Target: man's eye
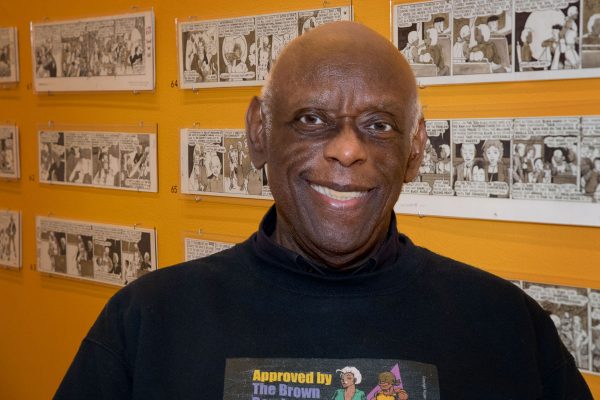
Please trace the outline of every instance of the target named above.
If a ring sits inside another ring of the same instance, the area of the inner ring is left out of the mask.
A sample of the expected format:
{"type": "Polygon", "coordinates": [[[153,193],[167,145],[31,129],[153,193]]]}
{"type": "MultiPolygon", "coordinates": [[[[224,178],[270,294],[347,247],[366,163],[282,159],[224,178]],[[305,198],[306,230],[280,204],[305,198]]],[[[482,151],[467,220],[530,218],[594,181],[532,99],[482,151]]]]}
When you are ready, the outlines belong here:
{"type": "Polygon", "coordinates": [[[393,126],[388,123],[382,122],[375,122],[368,126],[368,129],[374,130],[380,132],[388,132],[393,130],[393,126]]]}
{"type": "Polygon", "coordinates": [[[305,124],[314,125],[320,125],[324,124],[324,122],[321,118],[316,115],[310,114],[306,114],[308,115],[303,115],[298,119],[301,123],[305,124]]]}

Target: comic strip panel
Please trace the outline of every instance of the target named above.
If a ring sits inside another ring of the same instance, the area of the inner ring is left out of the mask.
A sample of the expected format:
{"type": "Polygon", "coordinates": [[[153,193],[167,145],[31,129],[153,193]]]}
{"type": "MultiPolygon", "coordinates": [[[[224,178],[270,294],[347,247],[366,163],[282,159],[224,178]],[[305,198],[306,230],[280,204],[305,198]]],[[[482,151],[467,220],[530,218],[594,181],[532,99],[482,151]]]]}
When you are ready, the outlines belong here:
{"type": "Polygon", "coordinates": [[[17,36],[17,32],[16,28],[0,28],[0,84],[18,82],[19,78],[18,47],[17,36]]]}
{"type": "Polygon", "coordinates": [[[38,241],[38,262],[37,267],[40,271],[67,274],[67,256],[66,225],[52,221],[41,224],[41,230],[38,230],[39,234],[38,241]]]}
{"type": "Polygon", "coordinates": [[[410,194],[453,195],[454,193],[451,183],[452,173],[450,120],[429,120],[425,122],[428,138],[425,147],[423,160],[419,169],[419,174],[414,181],[403,185],[402,192],[410,194]]]}
{"type": "Polygon", "coordinates": [[[396,27],[394,34],[394,43],[409,63],[416,77],[428,77],[447,76],[451,74],[452,35],[451,16],[452,4],[444,0],[437,1],[398,5],[394,7],[394,20],[396,27]]]}
{"type": "Polygon", "coordinates": [[[264,81],[274,64],[283,48],[293,39],[297,36],[298,15],[296,12],[275,14],[256,16],[256,43],[251,46],[250,53],[251,63],[256,65],[256,69],[257,73],[256,80],[260,81],[264,81]]]}
{"type": "Polygon", "coordinates": [[[154,230],[56,219],[37,217],[38,239],[38,270],[45,272],[122,286],[157,268],[155,236],[154,230]]]}
{"type": "Polygon", "coordinates": [[[157,191],[156,162],[156,148],[155,135],[145,134],[121,134],[117,136],[119,143],[120,158],[119,179],[119,186],[124,189],[144,191],[157,191]]]}
{"type": "Polygon", "coordinates": [[[231,248],[236,244],[232,243],[189,238],[185,238],[184,245],[185,261],[188,261],[201,258],[206,257],[219,252],[231,248]]]}
{"type": "Polygon", "coordinates": [[[99,91],[122,90],[152,90],[154,86],[154,41],[153,12],[148,12],[48,23],[32,24],[32,53],[34,69],[34,86],[36,91],[99,91]]]}
{"type": "Polygon", "coordinates": [[[199,83],[218,81],[219,67],[218,21],[207,21],[205,22],[198,22],[180,23],[179,26],[180,84],[182,88],[193,88],[199,83]]]}
{"type": "Polygon", "coordinates": [[[252,45],[255,45],[255,24],[254,17],[247,17],[220,21],[218,34],[220,55],[219,60],[219,81],[252,81],[256,80],[256,65],[252,64],[249,56],[249,52],[252,45]]]}
{"type": "Polygon", "coordinates": [[[590,342],[588,334],[588,298],[587,289],[563,286],[548,285],[528,282],[523,282],[523,290],[530,296],[537,301],[544,310],[548,313],[554,324],[564,345],[574,358],[579,369],[586,370],[590,370],[590,365],[589,348],[590,342]]]}
{"type": "Polygon", "coordinates": [[[589,289],[589,293],[590,317],[590,325],[589,332],[591,352],[591,372],[600,373],[600,290],[589,289]]]}
{"type": "Polygon", "coordinates": [[[515,119],[514,126],[512,168],[512,197],[516,199],[545,200],[591,201],[590,197],[584,196],[580,189],[579,182],[579,170],[578,157],[579,151],[580,117],[546,117],[544,118],[531,118],[515,119]]]}
{"type": "Polygon", "coordinates": [[[352,8],[348,6],[344,7],[325,8],[314,10],[307,10],[299,11],[297,23],[298,29],[298,36],[299,36],[323,24],[331,22],[342,21],[348,21],[352,20],[352,8]]]}
{"type": "Polygon", "coordinates": [[[515,0],[515,16],[516,24],[515,35],[518,42],[516,49],[517,71],[521,72],[551,70],[566,70],[579,69],[581,65],[579,40],[580,36],[580,0],[556,0],[543,2],[527,0],[515,0]]]}
{"type": "Polygon", "coordinates": [[[580,187],[585,196],[590,197],[594,203],[600,203],[600,117],[596,116],[582,117],[582,130],[580,160],[580,187]]]}
{"type": "Polygon", "coordinates": [[[66,163],[66,182],[81,185],[91,185],[93,176],[92,167],[92,143],[89,134],[81,133],[65,133],[66,163]]]}
{"type": "Polygon", "coordinates": [[[121,249],[121,241],[117,239],[103,237],[107,235],[96,234],[94,238],[94,252],[95,254],[93,266],[94,271],[94,275],[98,280],[102,281],[120,283],[123,277],[123,271],[121,262],[122,258],[121,249]]]}
{"type": "Polygon", "coordinates": [[[20,212],[8,210],[0,210],[0,266],[12,268],[21,268],[21,223],[20,212]]]}
{"type": "Polygon", "coordinates": [[[224,183],[223,166],[225,149],[223,143],[223,130],[204,130],[182,129],[180,134],[181,140],[181,184],[182,192],[195,194],[200,193],[220,193],[224,192],[224,183]]]}
{"type": "Polygon", "coordinates": [[[224,173],[224,190],[228,193],[262,195],[262,189],[261,174],[251,164],[245,131],[240,130],[238,131],[224,131],[225,160],[224,173]],[[251,189],[249,186],[249,176],[252,169],[253,171],[253,180],[251,189]]]}
{"type": "Polygon", "coordinates": [[[122,249],[122,263],[124,284],[127,284],[136,279],[156,269],[157,267],[156,258],[156,254],[153,249],[154,239],[151,232],[142,232],[138,235],[133,235],[121,241],[122,249]]]}
{"type": "Polygon", "coordinates": [[[581,24],[583,33],[582,37],[581,68],[600,68],[600,1],[596,0],[590,1],[583,1],[582,23],[581,24]]]}
{"type": "Polygon", "coordinates": [[[103,187],[120,187],[119,171],[121,162],[120,159],[119,142],[114,140],[114,136],[107,134],[97,134],[92,137],[92,161],[93,185],[103,187]]]}
{"type": "Polygon", "coordinates": [[[63,132],[47,131],[39,131],[39,178],[42,183],[64,182],[66,173],[65,168],[65,144],[63,132]]]}
{"type": "Polygon", "coordinates": [[[94,272],[94,242],[92,234],[92,229],[91,225],[85,226],[80,225],[75,229],[69,231],[66,236],[67,242],[67,269],[66,274],[74,276],[79,276],[92,279],[95,277],[94,272]]]}
{"type": "Polygon", "coordinates": [[[0,178],[17,179],[20,177],[20,162],[19,139],[19,135],[18,128],[14,125],[0,125],[0,178]]]}
{"type": "Polygon", "coordinates": [[[452,136],[454,189],[457,196],[487,197],[508,198],[510,178],[509,172],[510,164],[510,144],[512,136],[512,119],[481,119],[479,120],[452,120],[452,136]]]}
{"type": "Polygon", "coordinates": [[[512,0],[453,0],[453,34],[452,49],[453,75],[495,74],[500,73],[509,73],[513,71],[512,65],[513,53],[512,37],[513,33],[512,0]]]}

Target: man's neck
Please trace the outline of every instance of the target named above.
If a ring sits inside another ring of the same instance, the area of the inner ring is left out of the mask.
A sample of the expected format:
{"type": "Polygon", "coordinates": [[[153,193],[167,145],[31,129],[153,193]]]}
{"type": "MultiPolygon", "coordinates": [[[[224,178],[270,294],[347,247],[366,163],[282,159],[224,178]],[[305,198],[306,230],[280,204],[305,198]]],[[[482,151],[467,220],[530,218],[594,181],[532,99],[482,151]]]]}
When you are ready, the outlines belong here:
{"type": "Polygon", "coordinates": [[[378,238],[371,245],[367,245],[354,251],[343,254],[336,254],[318,249],[318,246],[311,246],[305,243],[296,237],[295,233],[278,213],[277,217],[275,229],[271,236],[276,243],[300,255],[313,263],[337,270],[351,269],[364,263],[377,252],[386,239],[387,233],[389,229],[389,223],[377,232],[372,233],[378,238]]]}

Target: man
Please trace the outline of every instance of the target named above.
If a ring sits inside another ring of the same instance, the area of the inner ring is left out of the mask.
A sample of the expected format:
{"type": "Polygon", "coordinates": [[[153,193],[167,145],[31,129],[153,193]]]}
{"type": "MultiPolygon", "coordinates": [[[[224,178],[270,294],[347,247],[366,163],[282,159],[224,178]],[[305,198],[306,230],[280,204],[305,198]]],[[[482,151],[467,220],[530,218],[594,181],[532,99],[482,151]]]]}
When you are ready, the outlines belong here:
{"type": "Polygon", "coordinates": [[[600,46],[600,13],[596,13],[589,18],[587,26],[587,33],[584,35],[582,44],[585,46],[590,48],[588,49],[597,49],[596,46],[600,46]]]}
{"type": "Polygon", "coordinates": [[[463,161],[457,165],[455,169],[456,181],[472,181],[472,174],[473,164],[475,157],[476,149],[475,144],[471,143],[461,143],[460,153],[463,161]]]}
{"type": "Polygon", "coordinates": [[[221,173],[221,166],[222,168],[221,160],[216,153],[212,153],[208,158],[208,165],[210,174],[207,178],[207,186],[209,192],[223,192],[223,177],[221,173]]]}
{"type": "Polygon", "coordinates": [[[445,29],[445,18],[440,16],[441,17],[438,17],[434,18],[434,28],[437,32],[439,37],[440,36],[449,36],[451,29],[449,26],[445,29]]]}
{"type": "Polygon", "coordinates": [[[480,24],[475,28],[475,41],[478,43],[470,50],[469,60],[473,62],[479,62],[486,61],[491,64],[491,72],[498,73],[506,72],[506,69],[501,65],[502,61],[495,44],[490,40],[491,34],[488,25],[480,24]]]}
{"type": "Polygon", "coordinates": [[[453,46],[453,56],[454,62],[465,62],[470,52],[469,46],[471,31],[469,25],[465,24],[460,28],[458,38],[457,36],[456,41],[453,46]]]}
{"type": "Polygon", "coordinates": [[[107,149],[102,149],[98,156],[98,170],[93,179],[93,185],[104,185],[113,186],[115,183],[115,178],[116,174],[111,167],[110,162],[110,157],[107,149]]]}
{"type": "Polygon", "coordinates": [[[555,149],[551,160],[552,164],[552,176],[561,175],[573,175],[573,168],[572,163],[568,162],[567,161],[563,153],[563,150],[559,149],[555,149]]]}
{"type": "Polygon", "coordinates": [[[101,257],[100,256],[96,257],[96,264],[98,268],[98,271],[102,273],[112,273],[113,267],[113,262],[111,257],[110,256],[110,247],[108,246],[104,246],[103,249],[103,253],[101,257]]]}
{"type": "Polygon", "coordinates": [[[437,69],[437,76],[445,76],[449,75],[449,68],[445,61],[443,51],[441,47],[438,43],[438,32],[433,28],[431,28],[426,31],[427,37],[424,42],[424,47],[418,59],[423,63],[432,63],[436,65],[437,69]]]}
{"type": "Polygon", "coordinates": [[[13,217],[11,214],[9,223],[6,229],[6,233],[8,237],[8,242],[6,246],[6,252],[8,256],[8,260],[15,256],[16,259],[16,243],[15,239],[17,231],[16,225],[13,217]],[[11,255],[12,252],[12,257],[11,255]]]}
{"type": "Polygon", "coordinates": [[[85,339],[55,398],[172,399],[300,398],[302,386],[309,398],[331,398],[337,392],[332,377],[340,364],[355,367],[362,375],[362,388],[376,390],[379,372],[398,368],[405,390],[414,398],[464,399],[592,399],[587,388],[546,313],[514,284],[415,246],[407,237],[398,234],[393,209],[403,184],[416,177],[426,139],[425,122],[420,116],[415,80],[408,64],[388,40],[360,24],[344,22],[323,25],[291,42],[276,62],[261,98],[252,99],[247,113],[246,126],[250,155],[257,169],[269,164],[269,182],[275,202],[256,234],[243,243],[213,256],[154,272],[132,283],[112,298],[85,339]],[[283,390],[287,395],[260,395],[283,390]],[[289,396],[289,385],[299,389],[289,396]]]}
{"type": "Polygon", "coordinates": [[[559,24],[554,24],[552,27],[552,35],[550,38],[543,40],[541,45],[543,49],[539,60],[548,62],[547,63],[551,70],[559,69],[563,69],[563,63],[561,59],[562,53],[560,47],[560,33],[564,27],[559,24]]]}
{"type": "Polygon", "coordinates": [[[418,61],[419,55],[419,37],[417,31],[410,31],[407,37],[407,44],[401,52],[409,63],[414,63],[418,61]]]}

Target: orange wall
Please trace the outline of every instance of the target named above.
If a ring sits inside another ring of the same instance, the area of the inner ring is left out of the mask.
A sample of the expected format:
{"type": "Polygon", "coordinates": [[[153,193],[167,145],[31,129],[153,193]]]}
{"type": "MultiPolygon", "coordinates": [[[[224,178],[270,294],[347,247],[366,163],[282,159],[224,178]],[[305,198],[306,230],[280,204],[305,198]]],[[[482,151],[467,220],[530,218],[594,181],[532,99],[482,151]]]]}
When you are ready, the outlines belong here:
{"type": "MultiPolygon", "coordinates": [[[[159,260],[161,268],[182,261],[184,232],[201,229],[211,238],[240,240],[252,233],[271,202],[265,201],[205,197],[200,201],[170,192],[171,185],[179,185],[178,130],[196,123],[205,128],[241,128],[247,101],[259,92],[259,88],[228,88],[204,90],[195,93],[170,87],[170,81],[177,79],[175,19],[193,15],[202,18],[215,18],[322,7],[323,1],[290,0],[286,1],[157,1],[139,0],[135,4],[143,8],[154,7],[156,19],[157,88],[155,93],[35,94],[29,89],[32,75],[28,22],[120,13],[131,11],[131,3],[122,0],[86,1],[76,0],[40,1],[3,0],[0,6],[0,26],[17,26],[19,31],[21,83],[15,89],[0,90],[0,121],[13,121],[19,126],[21,137],[21,180],[17,182],[0,181],[0,208],[20,209],[23,213],[23,267],[22,271],[0,270],[0,399],[32,399],[49,398],[55,390],[78,347],[80,341],[115,288],[41,275],[35,271],[35,216],[51,213],[57,217],[130,225],[155,226],[158,232],[159,260]],[[158,123],[159,192],[148,194],[39,184],[37,180],[36,126],[49,120],[59,123],[133,124],[141,121],[158,123]]],[[[509,278],[600,288],[600,229],[593,228],[407,216],[399,216],[399,227],[419,244],[509,278]]],[[[600,79],[585,80],[430,87],[420,90],[427,118],[448,118],[599,114],[600,79]]],[[[389,0],[355,0],[355,19],[390,37],[389,0]]],[[[586,376],[595,393],[600,397],[600,377],[586,376]]],[[[328,1],[329,6],[343,3],[339,1],[328,1]]]]}

